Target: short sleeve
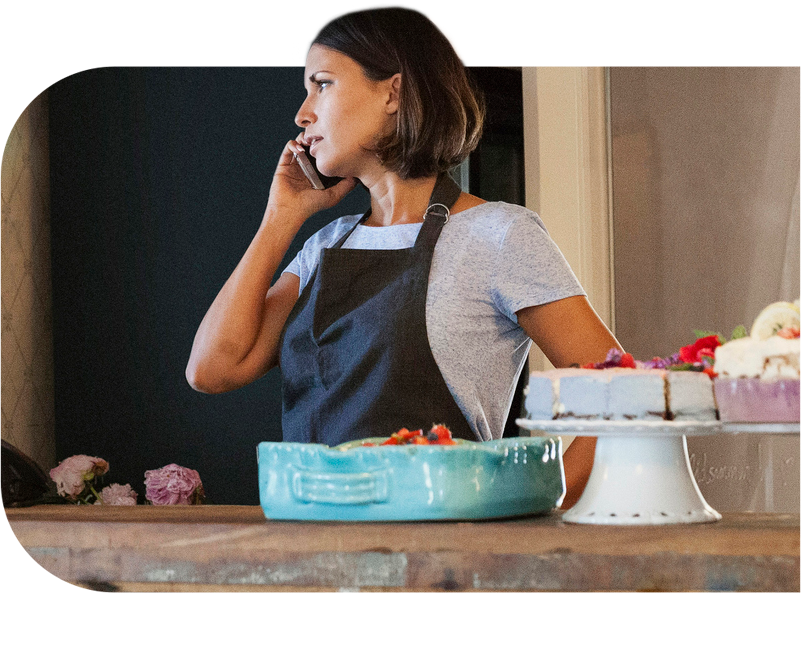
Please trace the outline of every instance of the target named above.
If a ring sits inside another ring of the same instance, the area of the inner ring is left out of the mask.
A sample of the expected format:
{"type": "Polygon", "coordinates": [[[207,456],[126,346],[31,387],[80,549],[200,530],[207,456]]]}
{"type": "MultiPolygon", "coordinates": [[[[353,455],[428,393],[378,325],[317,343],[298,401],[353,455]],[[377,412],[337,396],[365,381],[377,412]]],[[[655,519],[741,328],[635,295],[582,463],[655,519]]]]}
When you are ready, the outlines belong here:
{"type": "Polygon", "coordinates": [[[342,234],[348,230],[359,218],[358,214],[339,218],[329,223],[305,241],[302,248],[284,269],[282,273],[289,272],[298,276],[300,280],[299,294],[311,278],[318,263],[321,253],[324,248],[333,246],[342,234]]]}
{"type": "Polygon", "coordinates": [[[286,266],[282,272],[288,272],[297,275],[299,278],[301,275],[301,251],[297,253],[290,263],[286,266]]]}
{"type": "Polygon", "coordinates": [[[519,208],[516,217],[509,226],[499,248],[492,281],[493,299],[498,310],[516,322],[516,312],[523,308],[548,303],[568,297],[586,294],[562,253],[550,237],[542,221],[536,214],[524,208],[519,208]]]}

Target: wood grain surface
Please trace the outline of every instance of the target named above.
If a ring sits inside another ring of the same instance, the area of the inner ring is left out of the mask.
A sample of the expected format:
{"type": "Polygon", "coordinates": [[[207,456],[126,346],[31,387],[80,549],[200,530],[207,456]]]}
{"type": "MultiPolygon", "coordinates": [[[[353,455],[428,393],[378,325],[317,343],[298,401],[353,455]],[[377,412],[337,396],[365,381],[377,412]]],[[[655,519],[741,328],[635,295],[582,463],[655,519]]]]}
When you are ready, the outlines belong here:
{"type": "Polygon", "coordinates": [[[540,517],[472,522],[315,522],[267,521],[259,506],[137,506],[133,507],[37,506],[5,510],[13,532],[31,557],[52,574],[74,584],[105,591],[314,590],[443,591],[460,590],[483,591],[692,591],[710,590],[799,591],[799,515],[767,514],[727,514],[716,523],[656,526],[601,526],[562,523],[559,512],[540,517]]]}

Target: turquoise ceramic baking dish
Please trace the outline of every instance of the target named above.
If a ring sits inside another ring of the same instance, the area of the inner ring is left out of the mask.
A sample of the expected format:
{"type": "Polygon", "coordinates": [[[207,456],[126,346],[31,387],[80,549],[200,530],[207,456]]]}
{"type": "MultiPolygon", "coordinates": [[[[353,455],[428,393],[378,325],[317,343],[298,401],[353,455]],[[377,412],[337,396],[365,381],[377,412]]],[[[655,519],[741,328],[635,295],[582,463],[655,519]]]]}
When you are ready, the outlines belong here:
{"type": "Polygon", "coordinates": [[[267,518],[279,520],[394,521],[439,520],[476,520],[545,513],[560,506],[566,490],[561,452],[561,439],[546,437],[520,437],[480,443],[462,442],[455,446],[415,445],[363,447],[352,442],[331,448],[319,444],[263,442],[258,445],[260,503],[267,518]]]}

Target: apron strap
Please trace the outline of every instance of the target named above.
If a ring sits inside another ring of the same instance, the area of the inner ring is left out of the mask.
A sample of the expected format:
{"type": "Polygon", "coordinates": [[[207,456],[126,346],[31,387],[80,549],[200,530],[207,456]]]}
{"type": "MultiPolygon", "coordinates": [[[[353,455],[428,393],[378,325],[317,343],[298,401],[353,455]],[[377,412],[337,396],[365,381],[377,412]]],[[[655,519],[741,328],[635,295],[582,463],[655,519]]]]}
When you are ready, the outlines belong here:
{"type": "Polygon", "coordinates": [[[451,207],[455,204],[461,193],[460,187],[450,176],[446,171],[439,175],[430,198],[428,207],[424,216],[423,225],[416,239],[415,246],[429,246],[432,250],[445,223],[449,220],[451,207]]]}
{"type": "MultiPolygon", "coordinates": [[[[450,214],[450,208],[455,204],[461,193],[460,187],[450,176],[446,171],[438,176],[430,198],[428,207],[424,215],[422,227],[416,239],[415,246],[426,245],[433,247],[444,224],[448,221],[450,214]]],[[[371,213],[371,207],[358,220],[331,248],[340,249],[357,227],[368,219],[371,213]]]]}

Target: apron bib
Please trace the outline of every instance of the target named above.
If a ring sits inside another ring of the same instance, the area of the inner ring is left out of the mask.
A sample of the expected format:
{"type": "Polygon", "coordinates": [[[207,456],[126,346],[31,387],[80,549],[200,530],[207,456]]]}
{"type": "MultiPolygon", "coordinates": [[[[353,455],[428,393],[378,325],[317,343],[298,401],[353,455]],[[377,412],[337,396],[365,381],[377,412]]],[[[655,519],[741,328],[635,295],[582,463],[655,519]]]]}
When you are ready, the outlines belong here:
{"type": "Polygon", "coordinates": [[[280,366],[282,378],[283,441],[336,444],[373,436],[387,436],[403,427],[426,430],[436,423],[448,425],[454,437],[475,440],[475,436],[445,382],[431,352],[425,315],[429,273],[435,244],[461,189],[446,173],[437,179],[424,221],[413,247],[396,250],[359,250],[342,248],[352,231],[370,215],[370,210],[330,248],[323,249],[317,269],[300,295],[287,320],[280,343],[280,366]]]}

